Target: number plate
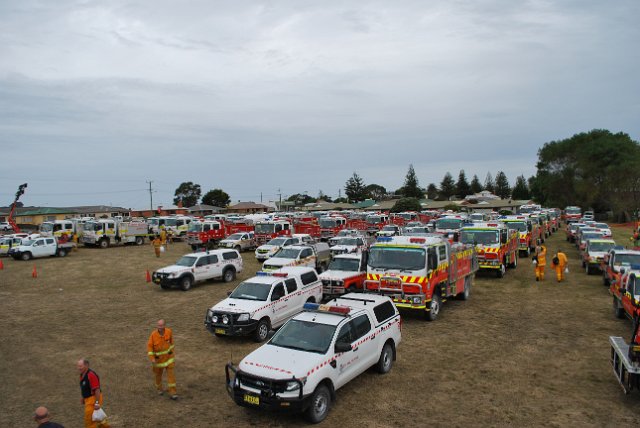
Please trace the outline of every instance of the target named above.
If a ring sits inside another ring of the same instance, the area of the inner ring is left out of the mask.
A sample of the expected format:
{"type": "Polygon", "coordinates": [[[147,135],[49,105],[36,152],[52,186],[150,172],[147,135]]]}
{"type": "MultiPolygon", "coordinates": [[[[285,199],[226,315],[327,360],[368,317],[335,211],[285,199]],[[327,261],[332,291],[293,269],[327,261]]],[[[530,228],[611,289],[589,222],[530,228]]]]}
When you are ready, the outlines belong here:
{"type": "Polygon", "coordinates": [[[219,329],[215,329],[215,333],[218,334],[224,334],[222,335],[226,334],[226,331],[223,329],[217,328],[219,329]]]}
{"type": "Polygon", "coordinates": [[[259,400],[260,400],[258,396],[248,395],[250,394],[245,394],[244,397],[244,402],[254,405],[259,405],[259,400]]]}
{"type": "Polygon", "coordinates": [[[154,281],[154,283],[158,284],[162,283],[161,282],[160,278],[155,278],[154,281]]]}

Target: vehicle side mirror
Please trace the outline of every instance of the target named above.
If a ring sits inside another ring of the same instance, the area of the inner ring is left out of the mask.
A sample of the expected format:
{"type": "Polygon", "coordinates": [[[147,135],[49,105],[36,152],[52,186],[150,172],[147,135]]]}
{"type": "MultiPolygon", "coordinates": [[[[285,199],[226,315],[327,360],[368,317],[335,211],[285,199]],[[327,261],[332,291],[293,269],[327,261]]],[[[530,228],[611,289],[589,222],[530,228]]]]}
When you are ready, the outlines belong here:
{"type": "Polygon", "coordinates": [[[336,342],[335,347],[334,349],[335,353],[343,353],[351,351],[352,349],[350,344],[345,342],[336,342]]]}

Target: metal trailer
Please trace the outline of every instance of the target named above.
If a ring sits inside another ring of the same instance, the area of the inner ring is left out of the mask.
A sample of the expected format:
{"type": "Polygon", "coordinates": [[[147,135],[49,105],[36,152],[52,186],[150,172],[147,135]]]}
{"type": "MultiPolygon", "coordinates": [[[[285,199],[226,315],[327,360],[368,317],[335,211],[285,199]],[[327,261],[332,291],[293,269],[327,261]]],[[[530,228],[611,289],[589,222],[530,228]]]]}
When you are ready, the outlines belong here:
{"type": "Polygon", "coordinates": [[[625,394],[629,394],[634,389],[640,389],[640,363],[631,361],[629,357],[629,346],[622,337],[610,336],[609,339],[611,346],[611,357],[610,361],[612,365],[614,374],[618,380],[625,394]]]}

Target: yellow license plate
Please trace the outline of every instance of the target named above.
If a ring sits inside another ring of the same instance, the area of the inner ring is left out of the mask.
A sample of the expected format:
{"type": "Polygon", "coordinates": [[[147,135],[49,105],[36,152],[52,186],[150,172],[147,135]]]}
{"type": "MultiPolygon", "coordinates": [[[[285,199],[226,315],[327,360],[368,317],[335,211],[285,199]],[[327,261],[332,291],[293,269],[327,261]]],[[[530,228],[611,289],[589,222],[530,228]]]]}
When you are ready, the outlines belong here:
{"type": "Polygon", "coordinates": [[[244,402],[246,402],[253,405],[259,405],[259,398],[260,397],[247,394],[245,394],[244,397],[244,402]]]}
{"type": "Polygon", "coordinates": [[[154,281],[156,284],[160,284],[161,280],[159,278],[155,278],[157,279],[154,279],[154,281]]]}
{"type": "Polygon", "coordinates": [[[219,329],[215,329],[215,333],[218,334],[224,334],[222,335],[226,334],[226,331],[223,329],[217,328],[219,329]]]}

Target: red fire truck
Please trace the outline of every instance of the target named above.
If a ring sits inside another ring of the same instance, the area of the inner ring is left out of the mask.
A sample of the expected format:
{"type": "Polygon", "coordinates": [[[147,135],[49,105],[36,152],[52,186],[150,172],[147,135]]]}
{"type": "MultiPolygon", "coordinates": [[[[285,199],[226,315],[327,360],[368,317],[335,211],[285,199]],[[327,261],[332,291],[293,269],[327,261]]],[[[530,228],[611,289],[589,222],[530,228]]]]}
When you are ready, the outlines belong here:
{"type": "Polygon", "coordinates": [[[496,222],[482,223],[467,224],[460,229],[460,235],[459,240],[461,243],[475,246],[477,254],[479,269],[491,270],[495,271],[498,278],[504,277],[507,267],[516,268],[518,259],[518,232],[507,227],[504,223],[496,222]]]}
{"type": "Polygon", "coordinates": [[[303,217],[293,217],[293,226],[295,234],[307,234],[316,239],[320,239],[321,235],[321,230],[320,225],[317,218],[312,216],[307,216],[303,217]]]}
{"type": "Polygon", "coordinates": [[[614,313],[617,318],[624,318],[626,316],[633,320],[635,312],[640,311],[640,265],[632,265],[627,268],[620,269],[620,280],[612,282],[609,290],[613,297],[613,305],[614,313]]]}
{"type": "Polygon", "coordinates": [[[337,235],[339,232],[347,227],[347,218],[340,216],[326,216],[320,218],[318,222],[320,226],[321,234],[321,239],[325,241],[337,235]]]}
{"type": "Polygon", "coordinates": [[[423,237],[399,236],[401,237],[382,237],[370,247],[367,265],[367,277],[365,284],[365,291],[385,294],[391,297],[398,308],[417,311],[423,314],[427,320],[433,321],[437,318],[443,303],[449,298],[459,296],[464,300],[468,299],[474,275],[478,268],[476,253],[473,246],[459,243],[452,244],[444,237],[427,236],[423,237]]]}
{"type": "Polygon", "coordinates": [[[287,220],[272,220],[268,221],[260,221],[255,224],[255,235],[258,245],[263,244],[274,238],[281,236],[291,236],[292,232],[292,224],[287,220]]]}
{"type": "Polygon", "coordinates": [[[563,217],[566,223],[579,222],[582,216],[582,211],[580,207],[576,206],[567,206],[564,211],[563,217]]]}
{"type": "Polygon", "coordinates": [[[519,251],[528,257],[532,251],[534,251],[536,243],[533,237],[532,230],[533,232],[533,223],[525,216],[519,215],[517,216],[503,216],[499,218],[499,221],[505,224],[510,229],[516,230],[519,236],[518,237],[519,241],[518,246],[519,251]]]}
{"type": "Polygon", "coordinates": [[[626,269],[633,265],[640,265],[640,251],[625,249],[622,247],[617,247],[608,251],[608,252],[604,257],[600,265],[600,268],[603,274],[603,284],[606,286],[610,286],[613,282],[617,282],[620,280],[621,270],[626,269]]]}

